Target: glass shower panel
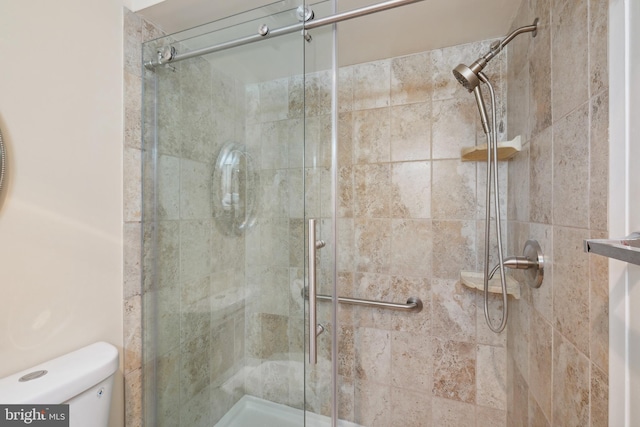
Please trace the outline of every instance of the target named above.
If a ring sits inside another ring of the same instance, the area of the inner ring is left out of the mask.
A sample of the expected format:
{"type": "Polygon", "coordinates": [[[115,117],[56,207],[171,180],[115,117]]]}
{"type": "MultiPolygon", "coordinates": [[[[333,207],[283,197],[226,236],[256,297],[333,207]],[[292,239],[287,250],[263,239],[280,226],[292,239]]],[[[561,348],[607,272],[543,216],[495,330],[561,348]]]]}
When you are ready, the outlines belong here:
{"type": "MultiPolygon", "coordinates": [[[[306,355],[305,348],[305,243],[306,219],[318,218],[320,239],[330,231],[331,206],[326,202],[330,165],[323,153],[331,139],[305,144],[305,128],[325,132],[327,117],[304,124],[312,118],[304,104],[309,91],[304,68],[304,37],[296,33],[157,67],[145,72],[144,87],[143,213],[144,283],[144,409],[146,426],[203,426],[224,425],[247,402],[270,402],[301,410],[291,415],[295,426],[304,424],[306,355]]],[[[155,58],[159,49],[171,45],[180,53],[255,33],[262,23],[274,29],[298,23],[294,3],[282,2],[248,13],[246,22],[237,16],[145,44],[145,62],[155,58]]],[[[332,276],[329,251],[322,248],[321,286],[332,276]]],[[[330,349],[330,333],[323,334],[320,354],[330,349]]],[[[330,401],[331,389],[321,388],[323,402],[330,401]]]]}
{"type": "MultiPolygon", "coordinates": [[[[324,247],[317,250],[316,262],[317,308],[317,321],[324,329],[317,339],[317,364],[308,365],[305,388],[306,422],[311,425],[330,425],[330,418],[334,417],[334,397],[333,389],[335,384],[334,371],[333,342],[335,326],[334,307],[331,300],[325,298],[335,296],[335,256],[334,201],[332,188],[334,184],[333,167],[334,120],[333,113],[333,30],[331,25],[308,31],[308,40],[305,46],[305,187],[306,200],[305,219],[308,226],[308,219],[316,219],[317,238],[325,243],[324,247]]],[[[310,5],[317,17],[332,15],[331,1],[310,5]]],[[[310,321],[305,318],[305,326],[310,321]]]]}

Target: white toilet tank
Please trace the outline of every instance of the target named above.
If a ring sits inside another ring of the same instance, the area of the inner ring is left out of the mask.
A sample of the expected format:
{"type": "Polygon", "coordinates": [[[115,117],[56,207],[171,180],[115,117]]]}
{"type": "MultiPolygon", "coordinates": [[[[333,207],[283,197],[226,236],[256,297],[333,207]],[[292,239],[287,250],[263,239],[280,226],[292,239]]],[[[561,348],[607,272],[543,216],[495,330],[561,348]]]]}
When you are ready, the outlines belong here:
{"type": "Polygon", "coordinates": [[[73,352],[4,378],[0,380],[0,404],[69,404],[69,427],[107,427],[108,423],[114,376],[119,364],[117,348],[105,342],[98,342],[73,352]]]}

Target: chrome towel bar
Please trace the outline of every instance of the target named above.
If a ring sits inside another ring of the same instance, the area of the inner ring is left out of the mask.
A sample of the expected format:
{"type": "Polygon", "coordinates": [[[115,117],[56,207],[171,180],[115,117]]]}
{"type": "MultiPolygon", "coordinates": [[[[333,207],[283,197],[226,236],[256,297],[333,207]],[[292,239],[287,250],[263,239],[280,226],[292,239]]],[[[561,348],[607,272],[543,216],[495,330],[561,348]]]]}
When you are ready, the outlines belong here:
{"type": "MultiPolygon", "coordinates": [[[[420,312],[423,308],[423,304],[420,298],[414,297],[410,297],[405,304],[381,301],[343,297],[338,297],[338,302],[343,304],[358,305],[378,308],[382,308],[401,311],[420,312]]],[[[332,301],[333,297],[329,295],[322,295],[320,294],[315,297],[320,301],[332,301]]]]}

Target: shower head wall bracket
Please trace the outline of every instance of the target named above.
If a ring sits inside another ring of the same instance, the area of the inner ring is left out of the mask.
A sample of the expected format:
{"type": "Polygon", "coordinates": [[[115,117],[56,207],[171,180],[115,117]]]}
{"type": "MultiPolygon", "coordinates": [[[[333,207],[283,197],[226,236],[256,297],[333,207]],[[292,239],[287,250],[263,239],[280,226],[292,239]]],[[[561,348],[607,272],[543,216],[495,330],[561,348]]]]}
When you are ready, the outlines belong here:
{"type": "Polygon", "coordinates": [[[487,53],[475,61],[469,66],[464,64],[460,64],[454,68],[453,73],[459,83],[465,87],[469,92],[473,92],[480,83],[479,73],[485,68],[489,61],[495,57],[499,53],[517,36],[524,33],[531,32],[533,37],[536,37],[537,33],[539,19],[536,17],[532,25],[520,27],[513,31],[500,41],[494,42],[487,53]]]}
{"type": "Polygon", "coordinates": [[[531,32],[534,39],[537,35],[539,18],[535,18],[535,19],[532,25],[520,27],[515,30],[508,35],[500,41],[494,42],[491,46],[491,50],[483,57],[488,61],[491,59],[501,51],[516,37],[521,34],[531,32]]]}

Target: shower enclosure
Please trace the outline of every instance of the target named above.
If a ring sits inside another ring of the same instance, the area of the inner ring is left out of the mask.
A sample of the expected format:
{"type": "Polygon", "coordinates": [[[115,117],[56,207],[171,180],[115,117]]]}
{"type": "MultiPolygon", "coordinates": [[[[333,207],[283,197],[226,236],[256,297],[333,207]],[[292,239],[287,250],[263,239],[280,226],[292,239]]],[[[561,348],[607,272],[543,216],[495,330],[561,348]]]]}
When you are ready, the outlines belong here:
{"type": "MultiPolygon", "coordinates": [[[[328,243],[319,253],[317,280],[322,294],[333,295],[333,226],[331,158],[332,135],[330,73],[316,73],[318,66],[331,66],[331,28],[314,31],[312,44],[298,32],[145,70],[144,84],[144,132],[145,358],[145,423],[150,426],[215,425],[244,395],[302,410],[306,406],[321,413],[331,407],[331,303],[324,303],[318,316],[326,328],[320,339],[318,365],[305,365],[305,226],[310,218],[317,220],[317,236],[328,243]]],[[[252,34],[260,27],[275,29],[300,23],[299,2],[285,1],[145,44],[144,63],[175,53],[184,53],[252,34]]],[[[290,425],[304,425],[304,411],[289,413],[290,425]]],[[[327,5],[314,6],[320,13],[327,5]]]]}
{"type": "MultiPolygon", "coordinates": [[[[459,284],[460,269],[477,270],[482,263],[482,195],[477,193],[483,172],[473,163],[459,163],[459,147],[474,144],[479,127],[474,103],[451,76],[451,66],[488,48],[490,41],[356,64],[337,60],[336,25],[315,25],[326,17],[337,16],[330,1],[303,6],[298,1],[286,0],[147,43],[143,47],[144,80],[143,117],[144,420],[146,426],[288,426],[317,425],[410,426],[439,425],[458,404],[483,406],[485,420],[506,420],[506,334],[492,335],[475,315],[480,296],[459,284]],[[445,119],[453,110],[460,123],[445,119]],[[305,18],[312,24],[302,30],[305,18]]],[[[497,83],[499,95],[504,95],[505,61],[497,58],[495,71],[486,71],[497,83]]],[[[501,300],[491,297],[491,309],[499,313],[501,300]]],[[[505,121],[499,117],[501,139],[506,135],[505,121]]]]}

